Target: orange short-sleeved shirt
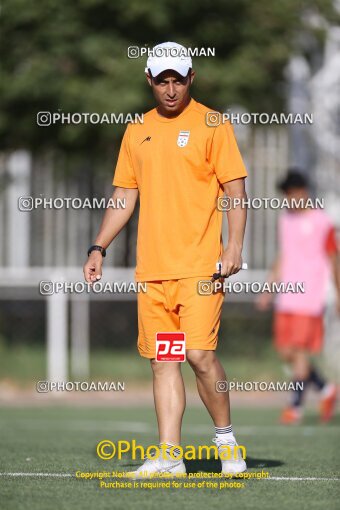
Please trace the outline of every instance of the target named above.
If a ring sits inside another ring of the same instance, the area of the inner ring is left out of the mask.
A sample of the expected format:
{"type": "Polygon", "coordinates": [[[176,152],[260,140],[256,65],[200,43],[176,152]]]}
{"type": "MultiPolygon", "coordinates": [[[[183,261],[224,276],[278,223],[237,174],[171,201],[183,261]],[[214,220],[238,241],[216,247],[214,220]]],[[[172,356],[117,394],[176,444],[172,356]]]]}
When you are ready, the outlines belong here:
{"type": "Polygon", "coordinates": [[[170,280],[196,276],[210,275],[215,272],[215,266],[222,253],[222,214],[217,208],[217,198],[223,194],[223,183],[239,178],[246,177],[247,173],[230,124],[222,124],[216,127],[206,126],[205,118],[208,108],[191,99],[189,105],[178,117],[171,119],[160,116],[155,108],[145,114],[143,124],[131,124],[127,127],[122,143],[112,185],[127,188],[138,188],[140,197],[140,206],[138,230],[136,281],[170,280]]]}

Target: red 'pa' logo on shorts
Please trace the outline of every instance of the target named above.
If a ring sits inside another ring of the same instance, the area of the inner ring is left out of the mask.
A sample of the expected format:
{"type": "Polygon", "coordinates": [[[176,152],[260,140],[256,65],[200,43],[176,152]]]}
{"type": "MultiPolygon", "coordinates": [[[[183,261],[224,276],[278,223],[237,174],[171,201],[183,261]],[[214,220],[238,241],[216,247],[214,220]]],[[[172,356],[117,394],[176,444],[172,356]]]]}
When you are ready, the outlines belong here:
{"type": "Polygon", "coordinates": [[[156,361],[169,361],[184,362],[186,358],[185,353],[185,333],[179,332],[171,332],[167,333],[156,333],[156,361]]]}

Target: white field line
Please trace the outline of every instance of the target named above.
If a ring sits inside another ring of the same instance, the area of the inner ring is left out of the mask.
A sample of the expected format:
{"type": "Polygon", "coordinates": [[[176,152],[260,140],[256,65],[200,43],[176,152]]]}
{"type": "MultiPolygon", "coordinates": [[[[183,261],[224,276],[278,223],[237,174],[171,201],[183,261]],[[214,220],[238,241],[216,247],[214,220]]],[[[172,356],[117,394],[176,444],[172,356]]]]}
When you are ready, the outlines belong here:
{"type": "MultiPolygon", "coordinates": [[[[95,431],[100,432],[120,431],[140,433],[146,433],[153,432],[154,428],[147,423],[143,422],[123,422],[113,422],[89,420],[66,420],[61,423],[56,421],[33,419],[28,418],[19,421],[19,419],[15,425],[16,428],[20,428],[34,430],[40,429],[53,430],[76,431],[93,432],[95,431]]],[[[4,422],[0,424],[0,430],[5,428],[4,422]]]]}
{"type": "MultiPolygon", "coordinates": [[[[100,432],[132,432],[142,434],[157,433],[156,428],[146,422],[109,421],[72,419],[61,422],[43,419],[25,418],[27,419],[18,420],[14,427],[19,428],[35,430],[40,429],[89,432],[93,431],[100,432]]],[[[295,435],[312,436],[320,433],[320,425],[302,426],[291,426],[291,427],[279,425],[269,426],[239,426],[235,425],[235,430],[237,434],[261,436],[266,436],[269,434],[280,436],[291,435],[293,431],[295,435]]],[[[214,432],[213,426],[205,425],[184,425],[182,430],[184,433],[196,435],[206,434],[210,434],[214,432]]],[[[327,425],[327,434],[339,433],[339,429],[337,426],[327,425]]],[[[6,424],[5,420],[0,421],[0,431],[5,428],[6,424]]]]}
{"type": "MultiPolygon", "coordinates": [[[[43,477],[66,478],[75,478],[75,474],[65,473],[42,473],[36,472],[38,473],[26,472],[0,472],[0,476],[7,477],[5,476],[12,477],[43,477]]],[[[340,481],[340,478],[312,477],[270,477],[266,478],[259,478],[261,479],[252,478],[252,480],[261,480],[284,481],[340,481]]],[[[247,481],[246,477],[244,480],[247,481]]]]}
{"type": "Polygon", "coordinates": [[[309,477],[269,477],[267,478],[263,478],[263,480],[267,480],[282,481],[280,480],[289,481],[340,481],[340,478],[329,478],[309,477]]]}
{"type": "Polygon", "coordinates": [[[75,476],[75,475],[70,474],[66,473],[41,473],[15,472],[0,472],[0,476],[17,477],[42,477],[71,478],[75,476]]]}

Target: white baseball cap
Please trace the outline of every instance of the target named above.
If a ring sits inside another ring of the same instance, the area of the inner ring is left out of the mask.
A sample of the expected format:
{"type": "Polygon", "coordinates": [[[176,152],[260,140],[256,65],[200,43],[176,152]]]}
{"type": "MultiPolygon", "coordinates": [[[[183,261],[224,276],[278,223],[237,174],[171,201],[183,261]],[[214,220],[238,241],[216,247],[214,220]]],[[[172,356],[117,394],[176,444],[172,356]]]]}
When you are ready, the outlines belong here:
{"type": "Polygon", "coordinates": [[[165,70],[174,70],[184,77],[187,76],[189,69],[192,68],[192,59],[188,54],[188,50],[183,46],[174,42],[165,42],[156,46],[152,49],[147,61],[147,65],[145,69],[146,74],[150,70],[153,77],[157,76],[165,70]]]}

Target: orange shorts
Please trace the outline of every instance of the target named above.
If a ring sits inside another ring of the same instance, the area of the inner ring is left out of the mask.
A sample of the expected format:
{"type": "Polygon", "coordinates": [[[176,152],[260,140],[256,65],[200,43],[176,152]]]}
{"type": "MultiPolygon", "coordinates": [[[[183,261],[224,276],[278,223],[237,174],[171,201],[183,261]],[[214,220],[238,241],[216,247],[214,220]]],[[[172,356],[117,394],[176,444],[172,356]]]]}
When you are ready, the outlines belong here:
{"type": "Polygon", "coordinates": [[[317,353],[321,351],[323,340],[323,316],[316,316],[302,315],[290,313],[276,312],[274,318],[274,328],[275,346],[279,352],[280,351],[289,348],[299,349],[308,351],[312,353],[317,353]]]}
{"type": "Polygon", "coordinates": [[[225,293],[221,290],[211,293],[198,281],[207,281],[211,277],[193,277],[176,280],[157,281],[147,282],[147,292],[138,292],[138,349],[141,356],[152,359],[156,357],[156,333],[163,332],[185,332],[186,349],[216,350],[221,311],[225,293]]]}

